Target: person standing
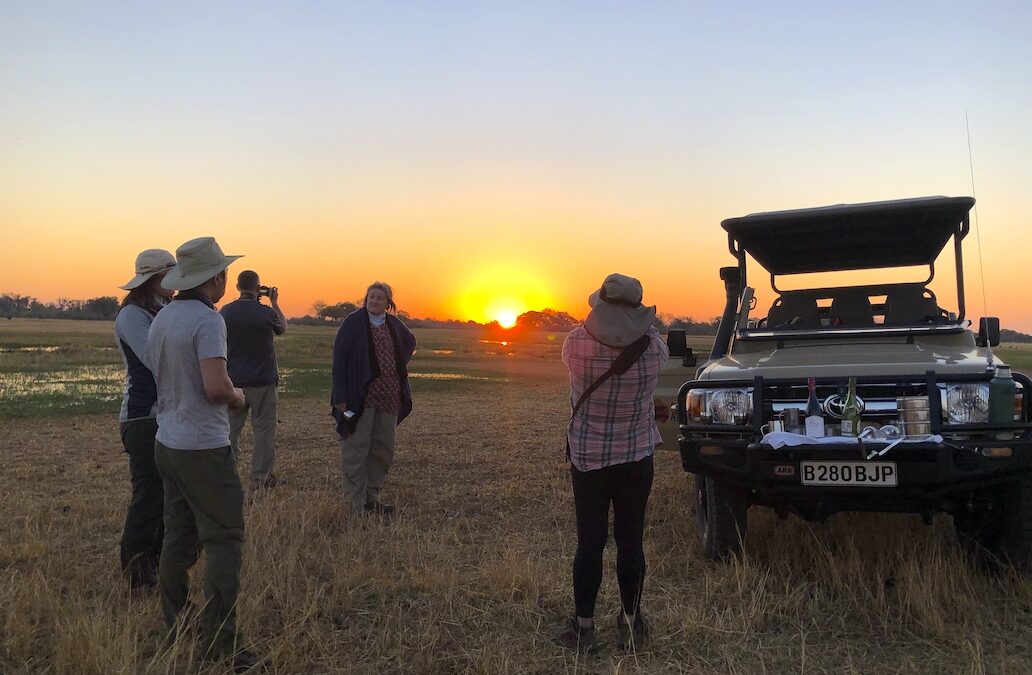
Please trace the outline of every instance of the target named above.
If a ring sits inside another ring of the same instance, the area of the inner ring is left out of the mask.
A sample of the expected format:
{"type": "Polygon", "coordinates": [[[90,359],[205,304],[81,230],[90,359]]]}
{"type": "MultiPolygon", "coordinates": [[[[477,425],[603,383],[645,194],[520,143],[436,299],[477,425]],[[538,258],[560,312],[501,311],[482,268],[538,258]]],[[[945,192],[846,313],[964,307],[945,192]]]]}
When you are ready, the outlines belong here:
{"type": "Polygon", "coordinates": [[[648,626],[640,610],[645,574],[643,543],[645,513],[653,478],[653,450],[662,440],[655,420],[670,412],[653,400],[661,368],[670,353],[653,325],[657,308],[642,306],[643,288],[637,279],[612,273],[589,298],[590,312],[583,324],[569,333],[562,347],[562,359],[570,372],[572,414],[567,435],[577,532],[577,547],[573,567],[573,582],[576,613],[554,640],[561,646],[584,652],[595,652],[598,647],[593,618],[596,600],[602,577],[602,556],[608,535],[609,505],[613,506],[613,529],[617,550],[617,575],[622,607],[617,622],[619,649],[639,648],[648,637],[648,626]]]}
{"type": "Polygon", "coordinates": [[[240,295],[238,299],[222,307],[220,311],[226,324],[228,339],[228,373],[235,386],[243,390],[246,402],[244,407],[230,411],[230,444],[239,458],[239,439],[249,410],[254,439],[250,479],[253,490],[275,486],[276,478],[273,472],[276,448],[278,368],[273,336],[285,334],[287,326],[286,319],[278,304],[278,288],[267,288],[271,307],[261,304],[259,294],[260,281],[257,272],[246,270],[238,274],[237,285],[240,295]]]}
{"type": "Polygon", "coordinates": [[[396,310],[392,288],[384,282],[375,282],[367,288],[363,307],[345,317],[338,331],[333,347],[331,409],[341,441],[342,487],[346,511],[351,515],[373,514],[389,516],[394,508],[381,502],[379,495],[394,456],[395,429],[412,411],[412,398],[407,368],[416,346],[414,335],[391,311],[396,310]]]}
{"type": "Polygon", "coordinates": [[[225,295],[228,265],[241,256],[225,256],[213,237],[202,237],[186,242],[176,250],[177,266],[162,280],[163,287],[179,291],[174,300],[156,316],[148,334],[147,353],[157,386],[157,430],[154,459],[163,482],[165,535],[159,566],[159,583],[164,619],[171,632],[192,620],[197,611],[188,601],[189,570],[195,563],[202,547],[206,556],[205,585],[206,602],[199,615],[206,659],[220,659],[232,654],[235,670],[244,670],[258,664],[254,654],[238,647],[236,612],[244,532],[243,492],[229,438],[228,408],[245,406],[244,394],[231,382],[226,367],[227,348],[226,325],[213,305],[225,295]]]}
{"type": "Polygon", "coordinates": [[[162,277],[176,264],[172,253],[162,249],[148,249],[136,256],[135,277],[119,288],[129,291],[115,319],[115,338],[126,372],[126,383],[119,415],[121,439],[129,460],[131,497],[127,510],[120,546],[121,569],[132,589],[155,587],[163,535],[163,492],[161,478],[154,464],[154,440],[157,429],[156,414],[156,387],[153,375],[145,363],[148,332],[153,319],[173,294],[161,286],[162,277]]]}

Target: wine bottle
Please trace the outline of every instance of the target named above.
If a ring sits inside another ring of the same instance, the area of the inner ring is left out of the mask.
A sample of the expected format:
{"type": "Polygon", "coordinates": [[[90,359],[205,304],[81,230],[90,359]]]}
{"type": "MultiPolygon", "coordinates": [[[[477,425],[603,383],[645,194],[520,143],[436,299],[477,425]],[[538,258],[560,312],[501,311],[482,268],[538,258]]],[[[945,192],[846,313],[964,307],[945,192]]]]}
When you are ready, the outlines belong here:
{"type": "Polygon", "coordinates": [[[820,438],[825,436],[824,419],[821,413],[821,407],[817,397],[815,379],[811,377],[808,381],[809,395],[806,410],[805,427],[806,435],[815,438],[820,438]]]}
{"type": "Polygon", "coordinates": [[[860,415],[860,410],[856,392],[856,377],[849,377],[848,392],[842,414],[841,427],[841,434],[845,436],[857,437],[859,433],[860,415]]]}

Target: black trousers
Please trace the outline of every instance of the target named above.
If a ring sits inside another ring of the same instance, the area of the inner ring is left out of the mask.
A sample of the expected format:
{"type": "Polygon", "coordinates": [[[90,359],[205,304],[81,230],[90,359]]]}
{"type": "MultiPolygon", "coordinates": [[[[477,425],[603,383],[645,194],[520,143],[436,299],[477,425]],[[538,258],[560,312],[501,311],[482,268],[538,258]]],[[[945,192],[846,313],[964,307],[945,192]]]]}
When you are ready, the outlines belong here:
{"type": "Polygon", "coordinates": [[[132,581],[156,576],[163,538],[163,512],[164,492],[161,478],[155,465],[154,448],[157,423],[154,418],[129,421],[121,424],[120,432],[124,448],[128,455],[132,493],[126,516],[120,548],[121,565],[123,573],[132,581]]]}
{"type": "Polygon", "coordinates": [[[614,465],[591,471],[582,472],[571,465],[571,475],[576,513],[578,543],[573,568],[573,582],[577,617],[593,618],[596,600],[602,577],[602,558],[608,535],[609,505],[613,505],[613,531],[617,549],[617,575],[623,612],[636,615],[640,604],[646,568],[643,545],[645,511],[653,480],[653,460],[652,455],[636,462],[614,465]]]}

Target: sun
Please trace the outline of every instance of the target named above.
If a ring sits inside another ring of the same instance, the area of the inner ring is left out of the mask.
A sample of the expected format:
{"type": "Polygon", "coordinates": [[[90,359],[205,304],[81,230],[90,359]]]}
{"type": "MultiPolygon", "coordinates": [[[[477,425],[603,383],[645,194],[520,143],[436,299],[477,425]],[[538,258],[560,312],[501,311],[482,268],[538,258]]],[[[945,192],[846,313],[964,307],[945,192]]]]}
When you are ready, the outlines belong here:
{"type": "Polygon", "coordinates": [[[517,311],[507,309],[498,311],[495,315],[495,319],[502,328],[511,328],[515,326],[517,321],[517,311]]]}
{"type": "Polygon", "coordinates": [[[545,283],[546,275],[521,264],[491,263],[484,261],[480,269],[463,282],[463,290],[456,300],[456,314],[464,318],[483,323],[495,321],[504,328],[514,328],[519,316],[528,311],[553,306],[554,300],[545,283]]]}

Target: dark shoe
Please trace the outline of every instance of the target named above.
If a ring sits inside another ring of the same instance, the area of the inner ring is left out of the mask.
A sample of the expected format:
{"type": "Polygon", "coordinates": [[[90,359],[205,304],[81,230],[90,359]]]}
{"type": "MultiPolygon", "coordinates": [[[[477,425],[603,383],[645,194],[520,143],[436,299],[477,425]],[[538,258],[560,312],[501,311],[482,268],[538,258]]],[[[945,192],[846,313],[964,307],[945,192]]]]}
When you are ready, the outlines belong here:
{"type": "Polygon", "coordinates": [[[587,628],[581,627],[576,616],[572,616],[557,635],[553,638],[553,642],[561,647],[585,654],[593,654],[599,651],[599,644],[596,637],[596,632],[594,627],[587,628]]]}
{"type": "Polygon", "coordinates": [[[277,487],[278,480],[275,474],[270,472],[270,473],[265,479],[253,482],[253,489],[258,490],[277,487]]]}
{"type": "Polygon", "coordinates": [[[267,669],[268,665],[265,659],[248,650],[243,650],[238,652],[234,655],[232,664],[234,673],[259,672],[267,669]]]}
{"type": "Polygon", "coordinates": [[[640,611],[635,617],[633,629],[629,628],[627,623],[626,616],[622,611],[618,614],[617,623],[618,638],[617,647],[619,650],[634,651],[643,647],[649,639],[651,631],[650,625],[644,618],[640,611]]]}
{"type": "Polygon", "coordinates": [[[157,570],[149,566],[141,566],[129,573],[127,577],[130,588],[130,593],[134,595],[140,595],[148,593],[156,588],[158,584],[157,570]]]}
{"type": "Polygon", "coordinates": [[[367,502],[363,507],[363,513],[384,516],[389,516],[393,515],[394,510],[393,506],[378,501],[374,502],[367,502]]]}

